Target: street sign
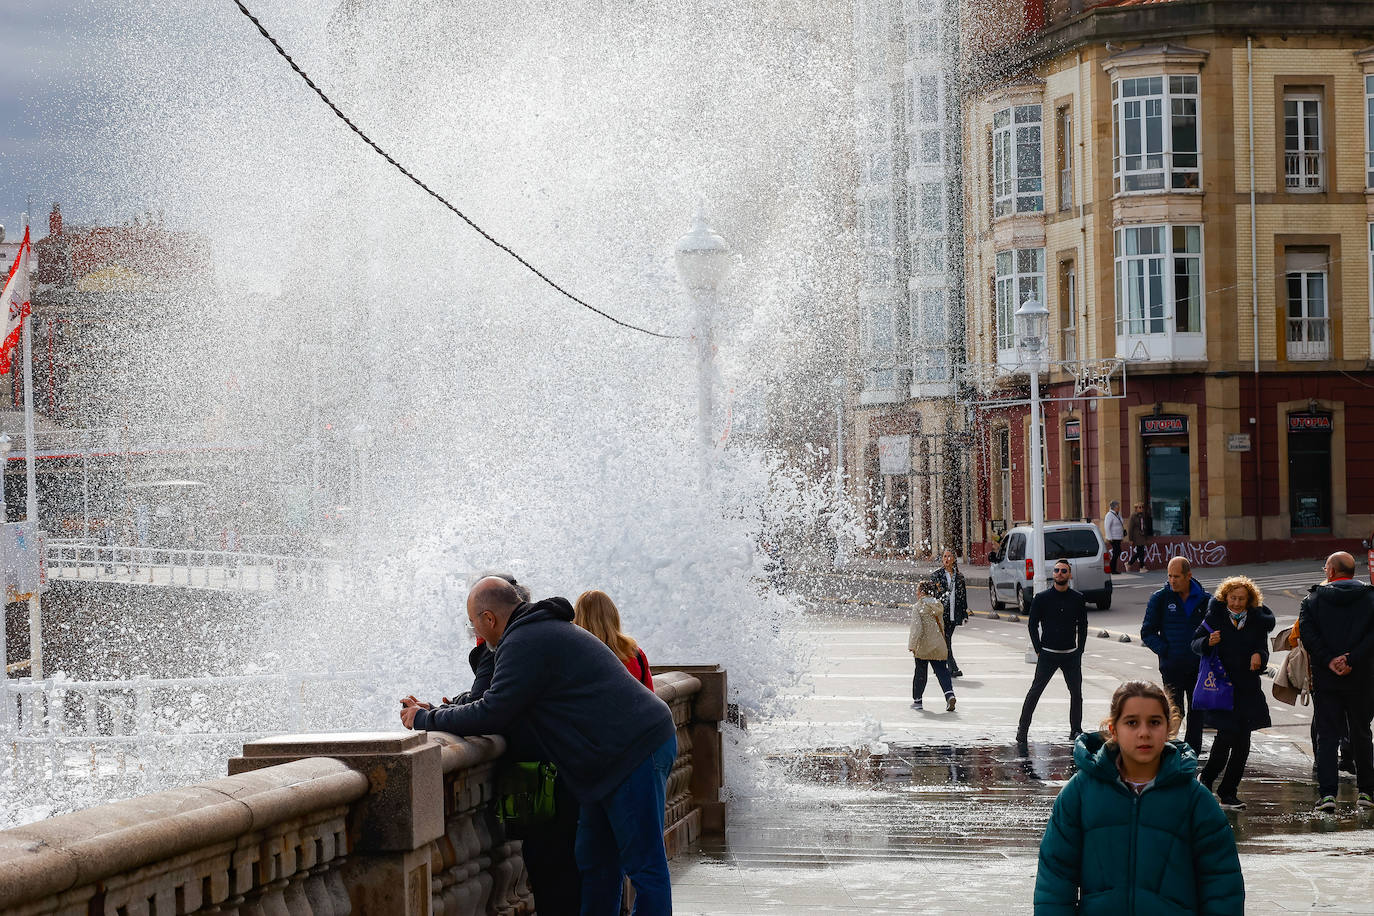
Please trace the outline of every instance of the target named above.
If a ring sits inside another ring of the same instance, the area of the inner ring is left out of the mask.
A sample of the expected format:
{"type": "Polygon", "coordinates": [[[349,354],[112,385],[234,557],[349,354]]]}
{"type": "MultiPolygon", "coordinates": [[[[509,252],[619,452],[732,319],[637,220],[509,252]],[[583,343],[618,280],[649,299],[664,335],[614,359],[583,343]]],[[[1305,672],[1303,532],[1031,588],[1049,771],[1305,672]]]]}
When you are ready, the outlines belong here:
{"type": "Polygon", "coordinates": [[[1249,452],[1251,449],[1251,438],[1249,433],[1240,433],[1238,434],[1230,434],[1227,438],[1227,450],[1231,452],[1249,452]]]}

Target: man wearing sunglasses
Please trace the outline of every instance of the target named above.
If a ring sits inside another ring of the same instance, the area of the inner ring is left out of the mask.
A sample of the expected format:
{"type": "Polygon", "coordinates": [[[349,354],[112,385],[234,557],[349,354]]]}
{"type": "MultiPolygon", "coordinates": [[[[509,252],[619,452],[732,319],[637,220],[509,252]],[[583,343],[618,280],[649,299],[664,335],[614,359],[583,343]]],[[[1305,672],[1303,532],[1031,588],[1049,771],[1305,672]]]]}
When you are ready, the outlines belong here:
{"type": "Polygon", "coordinates": [[[1029,729],[1035,708],[1041,695],[1056,671],[1062,672],[1070,697],[1069,724],[1070,739],[1074,740],[1082,731],[1082,673],[1081,658],[1086,646],[1088,624],[1085,599],[1081,593],[1071,588],[1072,570],[1068,560],[1060,559],[1053,564],[1053,588],[1036,593],[1032,602],[1028,622],[1031,643],[1037,657],[1034,677],[1024,702],[1016,737],[1019,752],[1027,744],[1029,729]]]}

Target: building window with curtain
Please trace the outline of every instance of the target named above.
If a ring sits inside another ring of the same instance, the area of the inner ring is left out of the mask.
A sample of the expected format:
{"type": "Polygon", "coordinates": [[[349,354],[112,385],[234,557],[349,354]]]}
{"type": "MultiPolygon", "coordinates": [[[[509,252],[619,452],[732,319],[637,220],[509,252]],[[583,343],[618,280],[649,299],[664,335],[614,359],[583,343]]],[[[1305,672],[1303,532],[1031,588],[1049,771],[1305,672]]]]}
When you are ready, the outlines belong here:
{"type": "Polygon", "coordinates": [[[1328,254],[1324,251],[1299,251],[1289,250],[1286,255],[1287,316],[1285,341],[1288,360],[1322,360],[1331,358],[1330,337],[1330,310],[1328,300],[1328,254]]]}
{"type": "Polygon", "coordinates": [[[1200,226],[1164,226],[1124,227],[1115,231],[1116,327],[1119,355],[1125,358],[1143,358],[1136,345],[1143,337],[1163,338],[1144,347],[1144,359],[1202,358],[1205,354],[1199,347],[1204,329],[1202,286],[1202,239],[1200,226]]]}
{"type": "Polygon", "coordinates": [[[1000,362],[1007,362],[1016,346],[1013,315],[1020,306],[1031,298],[1043,303],[1045,278],[1045,250],[1041,248],[1010,250],[996,253],[996,331],[1000,362]]]}
{"type": "Polygon", "coordinates": [[[1283,100],[1284,112],[1284,153],[1286,190],[1290,192],[1318,192],[1324,190],[1324,168],[1323,129],[1321,112],[1322,98],[1320,93],[1286,93],[1283,100]]]}
{"type": "Polygon", "coordinates": [[[1042,150],[1042,105],[1020,105],[996,111],[993,116],[992,151],[994,199],[994,216],[999,217],[1019,213],[1041,213],[1044,209],[1042,150]]]}
{"type": "Polygon", "coordinates": [[[1114,162],[1115,189],[1120,193],[1201,189],[1198,114],[1199,106],[1198,77],[1189,75],[1161,75],[1148,77],[1122,78],[1113,82],[1114,162]]]}

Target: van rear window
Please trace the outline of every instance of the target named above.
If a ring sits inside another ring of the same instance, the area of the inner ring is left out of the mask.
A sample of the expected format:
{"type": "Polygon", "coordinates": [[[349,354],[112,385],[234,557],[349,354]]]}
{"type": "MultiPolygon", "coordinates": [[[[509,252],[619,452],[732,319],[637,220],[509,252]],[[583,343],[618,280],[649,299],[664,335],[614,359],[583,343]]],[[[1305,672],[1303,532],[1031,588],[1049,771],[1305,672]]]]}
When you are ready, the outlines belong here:
{"type": "Polygon", "coordinates": [[[1079,558],[1096,556],[1099,552],[1098,540],[1093,532],[1083,529],[1073,529],[1057,531],[1046,531],[1044,536],[1046,560],[1054,560],[1062,558],[1079,558]]]}

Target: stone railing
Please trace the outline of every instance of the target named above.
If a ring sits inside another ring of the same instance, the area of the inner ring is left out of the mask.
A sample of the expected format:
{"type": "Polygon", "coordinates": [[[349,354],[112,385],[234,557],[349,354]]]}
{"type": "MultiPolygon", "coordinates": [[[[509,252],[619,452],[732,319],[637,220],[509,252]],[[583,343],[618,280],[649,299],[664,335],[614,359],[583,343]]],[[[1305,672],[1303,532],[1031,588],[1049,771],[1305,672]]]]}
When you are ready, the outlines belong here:
{"type": "MultiPolygon", "coordinates": [[[[98,913],[144,916],[197,913],[248,916],[375,914],[398,916],[534,913],[519,842],[507,839],[494,811],[492,770],[506,746],[500,737],[460,738],[440,733],[393,733],[279,736],[250,743],[229,764],[230,776],[0,832],[0,913],[20,915],[98,913]]],[[[668,781],[664,842],[671,857],[703,833],[723,830],[720,723],[725,717],[726,674],[715,667],[655,671],[656,692],[671,706],[677,730],[680,753],[668,781]]]]}

